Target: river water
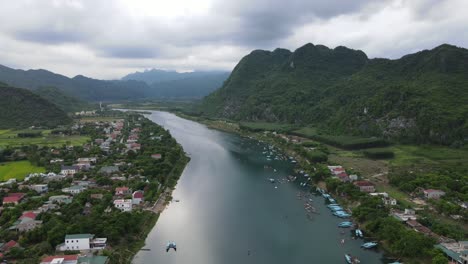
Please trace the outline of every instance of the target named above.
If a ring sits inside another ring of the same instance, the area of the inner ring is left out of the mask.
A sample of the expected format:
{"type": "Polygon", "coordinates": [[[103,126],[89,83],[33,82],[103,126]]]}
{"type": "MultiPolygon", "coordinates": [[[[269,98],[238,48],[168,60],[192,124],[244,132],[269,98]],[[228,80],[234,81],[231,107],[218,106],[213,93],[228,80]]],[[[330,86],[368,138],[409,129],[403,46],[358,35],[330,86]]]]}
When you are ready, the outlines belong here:
{"type": "Polygon", "coordinates": [[[184,171],[173,194],[181,202],[172,202],[161,215],[156,225],[147,237],[145,247],[151,251],[140,251],[135,257],[132,263],[139,264],[159,263],[164,264],[228,264],[253,263],[257,264],[312,263],[345,263],[344,254],[349,253],[359,258],[362,263],[383,263],[381,252],[360,249],[363,240],[352,240],[348,230],[342,235],[337,225],[341,220],[331,215],[322,197],[313,195],[313,205],[319,213],[307,218],[303,200],[299,200],[297,196],[298,192],[307,190],[299,185],[302,178],[298,178],[295,183],[282,181],[293,169],[291,162],[276,160],[268,161],[263,153],[265,145],[253,140],[209,129],[198,123],[178,117],[171,113],[152,111],[148,118],[168,129],[173,136],[190,156],[191,160],[184,171]],[[177,253],[171,250],[166,254],[165,247],[168,241],[177,242],[177,253]],[[276,183],[269,182],[268,178],[276,178],[276,183]],[[274,169],[264,169],[265,165],[270,165],[274,169]],[[345,238],[345,243],[341,244],[341,238],[345,238]]]}

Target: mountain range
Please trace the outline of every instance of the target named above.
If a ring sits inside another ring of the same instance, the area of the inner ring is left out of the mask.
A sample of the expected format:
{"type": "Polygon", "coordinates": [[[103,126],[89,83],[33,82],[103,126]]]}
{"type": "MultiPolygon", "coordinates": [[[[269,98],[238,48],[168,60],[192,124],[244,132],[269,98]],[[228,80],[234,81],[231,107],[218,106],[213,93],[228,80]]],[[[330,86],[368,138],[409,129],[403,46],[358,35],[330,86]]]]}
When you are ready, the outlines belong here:
{"type": "Polygon", "coordinates": [[[290,123],[316,127],[331,134],[345,134],[375,136],[406,142],[453,144],[461,144],[468,140],[468,50],[445,44],[430,50],[426,50],[394,60],[386,59],[369,59],[363,51],[350,49],[342,46],[331,49],[322,45],[314,45],[309,43],[292,52],[285,49],[277,49],[273,51],[256,50],[242,58],[222,87],[206,97],[198,108],[199,114],[236,120],[290,123]]]}
{"type": "Polygon", "coordinates": [[[0,81],[15,87],[26,88],[26,89],[35,90],[41,87],[53,87],[57,88],[65,94],[70,96],[74,96],[87,101],[104,101],[127,100],[162,98],[200,98],[208,94],[221,86],[223,81],[227,78],[228,73],[219,72],[193,73],[188,74],[166,71],[158,71],[160,81],[149,84],[139,79],[145,79],[145,76],[151,75],[148,80],[154,79],[153,71],[132,74],[126,76],[121,80],[99,80],[79,75],[71,78],[42,69],[38,70],[24,70],[14,69],[0,65],[0,81]]]}

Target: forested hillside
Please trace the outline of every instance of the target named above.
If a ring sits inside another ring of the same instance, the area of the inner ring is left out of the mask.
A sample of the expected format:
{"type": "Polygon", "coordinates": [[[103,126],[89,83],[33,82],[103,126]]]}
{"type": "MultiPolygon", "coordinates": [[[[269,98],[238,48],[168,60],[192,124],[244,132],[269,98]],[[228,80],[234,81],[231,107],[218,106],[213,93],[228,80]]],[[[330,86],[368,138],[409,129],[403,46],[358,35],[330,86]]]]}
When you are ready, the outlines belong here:
{"type": "Polygon", "coordinates": [[[72,96],[66,94],[57,88],[53,87],[41,87],[34,91],[34,92],[50,102],[51,102],[61,109],[66,112],[76,112],[84,110],[91,108],[91,105],[84,101],[72,96]]]}
{"type": "Polygon", "coordinates": [[[256,50],[242,59],[233,71],[223,87],[205,98],[198,110],[204,115],[228,118],[238,120],[280,122],[317,126],[332,134],[350,134],[383,137],[406,142],[426,142],[446,144],[462,144],[468,134],[468,50],[449,45],[442,45],[431,50],[427,50],[405,56],[398,60],[380,59],[368,59],[365,53],[343,47],[332,49],[319,45],[308,44],[292,52],[280,48],[272,52],[256,50]]]}
{"type": "Polygon", "coordinates": [[[0,129],[23,128],[34,126],[53,127],[70,123],[71,121],[67,114],[52,103],[41,97],[27,90],[8,86],[4,83],[0,83],[0,129]]]}

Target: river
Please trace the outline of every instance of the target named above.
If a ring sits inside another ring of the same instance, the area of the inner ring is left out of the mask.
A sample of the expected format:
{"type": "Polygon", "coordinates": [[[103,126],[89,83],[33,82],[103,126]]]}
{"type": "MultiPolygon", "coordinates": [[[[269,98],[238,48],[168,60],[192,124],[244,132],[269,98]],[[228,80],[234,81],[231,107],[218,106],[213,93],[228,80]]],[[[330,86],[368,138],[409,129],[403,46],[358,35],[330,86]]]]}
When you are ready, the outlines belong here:
{"type": "Polygon", "coordinates": [[[172,202],[161,215],[156,225],[147,237],[145,247],[151,251],[140,251],[135,257],[132,263],[139,264],[161,263],[166,264],[226,264],[253,263],[257,264],[310,263],[345,263],[344,254],[349,253],[359,258],[362,263],[383,263],[381,252],[360,249],[363,240],[352,240],[347,229],[344,235],[336,225],[343,220],[334,217],[326,207],[322,197],[314,195],[312,203],[319,213],[309,219],[304,208],[304,200],[299,200],[296,195],[306,188],[298,186],[302,178],[294,182],[279,182],[291,173],[293,168],[291,162],[276,160],[268,161],[263,153],[265,145],[253,140],[210,129],[201,124],[181,118],[166,112],[151,111],[147,116],[151,120],[165,127],[182,146],[191,158],[178,183],[172,197],[180,202],[172,202]],[[168,241],[175,241],[177,245],[177,253],[171,250],[166,254],[165,247],[168,241]],[[268,178],[275,178],[277,183],[269,183],[268,178]],[[263,165],[269,165],[274,169],[265,169],[263,165]],[[341,244],[341,238],[345,238],[345,243],[341,244]]]}

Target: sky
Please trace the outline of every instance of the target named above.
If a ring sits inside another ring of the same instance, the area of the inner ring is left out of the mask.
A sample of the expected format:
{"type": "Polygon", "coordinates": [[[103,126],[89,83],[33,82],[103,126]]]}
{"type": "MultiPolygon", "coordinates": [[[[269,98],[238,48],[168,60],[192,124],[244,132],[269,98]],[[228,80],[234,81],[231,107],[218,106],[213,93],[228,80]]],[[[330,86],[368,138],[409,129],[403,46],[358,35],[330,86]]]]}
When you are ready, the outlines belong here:
{"type": "Polygon", "coordinates": [[[100,79],[118,79],[129,73],[152,68],[181,71],[232,70],[240,59],[255,49],[273,50],[278,47],[294,50],[307,43],[322,44],[332,48],[340,46],[363,50],[370,58],[381,57],[396,59],[406,54],[433,48],[444,43],[468,48],[468,0],[243,0],[49,0],[0,0],[0,64],[17,69],[45,69],[71,77],[79,74],[100,79]]]}

